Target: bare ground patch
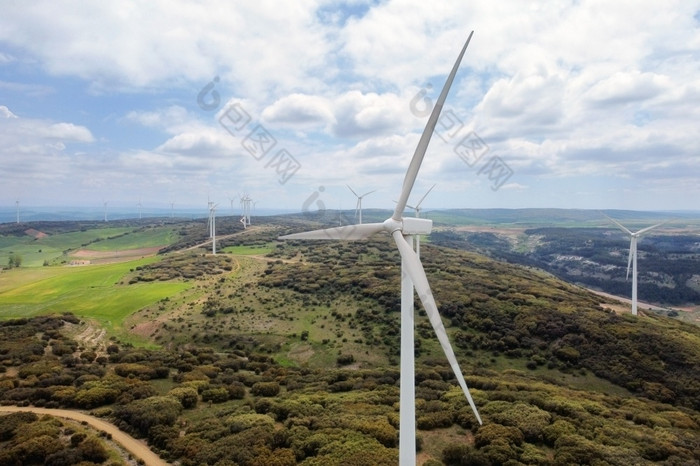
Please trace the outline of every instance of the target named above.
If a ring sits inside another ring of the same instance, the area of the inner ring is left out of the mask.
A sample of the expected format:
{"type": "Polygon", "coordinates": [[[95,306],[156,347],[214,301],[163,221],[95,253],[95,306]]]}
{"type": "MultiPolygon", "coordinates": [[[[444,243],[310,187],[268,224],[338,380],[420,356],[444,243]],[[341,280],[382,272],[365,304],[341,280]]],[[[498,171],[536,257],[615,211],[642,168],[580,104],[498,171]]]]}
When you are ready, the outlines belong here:
{"type": "Polygon", "coordinates": [[[106,251],[98,251],[87,249],[80,249],[70,254],[71,257],[83,258],[92,260],[103,259],[122,258],[127,257],[148,256],[156,254],[163,246],[155,246],[157,247],[141,248],[124,250],[106,251]]]}

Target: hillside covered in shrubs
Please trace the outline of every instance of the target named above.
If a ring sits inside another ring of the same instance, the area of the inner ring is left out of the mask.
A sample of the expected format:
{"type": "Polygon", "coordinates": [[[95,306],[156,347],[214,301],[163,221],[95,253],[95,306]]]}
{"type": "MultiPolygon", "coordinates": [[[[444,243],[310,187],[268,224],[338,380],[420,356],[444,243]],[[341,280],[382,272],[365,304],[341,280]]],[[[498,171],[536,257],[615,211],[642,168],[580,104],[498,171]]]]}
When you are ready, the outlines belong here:
{"type": "MultiPolygon", "coordinates": [[[[138,348],[114,339],[99,348],[90,348],[71,338],[67,328],[82,324],[71,314],[0,322],[0,403],[88,410],[149,443],[166,461],[189,465],[392,465],[397,463],[398,417],[399,259],[386,237],[365,243],[318,244],[278,243],[264,260],[210,261],[190,256],[209,272],[187,278],[173,271],[187,268],[181,258],[132,273],[141,280],[200,280],[192,302],[167,301],[150,311],[165,316],[158,335],[161,349],[138,348]],[[330,357],[325,365],[300,363],[289,354],[300,344],[330,357]]],[[[665,317],[617,315],[606,308],[603,299],[538,271],[497,262],[473,253],[426,245],[421,256],[441,313],[485,425],[479,427],[434,338],[434,333],[421,310],[416,318],[416,405],[420,464],[445,465],[695,464],[700,458],[700,329],[665,317]]],[[[270,232],[254,240],[271,242],[278,232],[270,232]]]]}

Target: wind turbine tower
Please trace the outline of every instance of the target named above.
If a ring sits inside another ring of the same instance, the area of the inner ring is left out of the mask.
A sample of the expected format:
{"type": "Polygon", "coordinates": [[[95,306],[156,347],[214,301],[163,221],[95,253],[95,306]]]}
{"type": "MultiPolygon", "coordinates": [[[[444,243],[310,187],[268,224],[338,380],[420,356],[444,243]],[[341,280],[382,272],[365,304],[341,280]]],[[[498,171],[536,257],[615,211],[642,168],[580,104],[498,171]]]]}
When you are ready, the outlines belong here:
{"type": "Polygon", "coordinates": [[[212,254],[216,256],[216,233],[215,220],[216,206],[219,204],[214,204],[210,203],[210,223],[211,227],[212,247],[212,254]]]}
{"type": "Polygon", "coordinates": [[[245,230],[251,223],[251,218],[250,209],[252,198],[246,193],[240,196],[240,200],[242,211],[242,216],[241,221],[245,230]]]}
{"type": "Polygon", "coordinates": [[[20,223],[19,208],[19,200],[16,200],[16,223],[18,224],[20,223]]]}
{"type": "Polygon", "coordinates": [[[213,225],[212,212],[212,207],[214,203],[210,201],[208,201],[208,216],[207,225],[210,239],[211,237],[212,239],[214,230],[213,225]]]}
{"type": "Polygon", "coordinates": [[[432,220],[402,216],[441,111],[464,54],[472,36],[472,32],[463,47],[449,75],[429,118],[407,170],[396,207],[391,217],[381,223],[357,224],[282,236],[280,239],[348,240],[360,240],[381,232],[385,232],[391,235],[399,251],[401,258],[401,338],[399,460],[401,466],[416,465],[415,435],[416,431],[415,410],[414,312],[413,301],[415,289],[433,327],[441,346],[458,381],[479,423],[482,422],[462,374],[439,313],[420,259],[412,247],[412,236],[431,233],[432,220]]]}
{"type": "Polygon", "coordinates": [[[366,196],[376,191],[377,190],[373,190],[362,195],[361,196],[356,193],[349,185],[346,185],[350,190],[357,198],[357,201],[355,215],[357,219],[358,215],[359,212],[359,224],[362,224],[362,199],[366,196]]]}
{"type": "Polygon", "coordinates": [[[644,234],[655,228],[668,222],[668,220],[660,223],[640,230],[636,232],[631,231],[615,220],[606,216],[611,221],[620,229],[624,232],[630,235],[630,246],[628,258],[628,263],[626,279],[627,281],[629,278],[630,266],[632,267],[632,315],[637,315],[637,264],[637,243],[639,238],[644,234]]]}
{"type": "Polygon", "coordinates": [[[251,208],[252,198],[248,195],[246,195],[245,204],[245,208],[247,220],[247,225],[250,226],[251,224],[251,208]]]}
{"type": "Polygon", "coordinates": [[[103,204],[103,210],[104,218],[104,222],[107,222],[107,201],[104,201],[103,204]]]}
{"type": "Polygon", "coordinates": [[[137,205],[138,207],[139,215],[139,219],[142,219],[142,207],[141,198],[139,198],[139,201],[137,205]]]}

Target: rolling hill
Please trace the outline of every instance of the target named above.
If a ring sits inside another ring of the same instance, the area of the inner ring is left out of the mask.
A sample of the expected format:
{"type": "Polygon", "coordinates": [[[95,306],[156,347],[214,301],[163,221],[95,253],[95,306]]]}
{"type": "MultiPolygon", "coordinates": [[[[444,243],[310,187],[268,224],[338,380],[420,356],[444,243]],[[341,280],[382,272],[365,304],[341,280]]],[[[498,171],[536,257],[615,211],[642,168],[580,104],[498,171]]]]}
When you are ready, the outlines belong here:
{"type": "MultiPolygon", "coordinates": [[[[143,283],[181,283],[188,287],[139,310],[124,321],[125,328],[159,345],[159,349],[138,348],[117,339],[87,342],[79,337],[88,321],[70,315],[9,321],[0,324],[0,402],[91,409],[133,434],[144,437],[163,458],[186,465],[225,464],[396,464],[398,419],[399,259],[386,236],[367,242],[332,244],[275,241],[279,234],[307,229],[310,219],[278,217],[244,232],[235,230],[220,246],[231,253],[210,256],[202,249],[185,252],[175,242],[173,251],[125,272],[118,281],[136,294],[143,283]]],[[[485,422],[479,428],[459,390],[422,310],[416,316],[417,396],[419,464],[692,464],[700,458],[700,328],[663,316],[645,313],[637,318],[615,312],[615,303],[532,267],[504,263],[476,253],[434,244],[423,244],[423,262],[451,340],[485,422]]],[[[181,225],[181,246],[197,243],[205,229],[181,225]]]]}

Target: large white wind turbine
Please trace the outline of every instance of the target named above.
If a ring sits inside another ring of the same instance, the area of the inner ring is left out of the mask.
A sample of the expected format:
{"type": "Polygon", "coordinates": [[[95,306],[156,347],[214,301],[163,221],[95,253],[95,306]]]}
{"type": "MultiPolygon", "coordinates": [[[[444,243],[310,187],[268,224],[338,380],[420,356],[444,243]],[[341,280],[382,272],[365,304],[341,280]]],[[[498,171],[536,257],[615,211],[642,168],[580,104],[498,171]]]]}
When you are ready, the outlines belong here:
{"type": "Polygon", "coordinates": [[[373,190],[362,195],[358,195],[349,185],[346,185],[350,190],[357,198],[357,201],[355,213],[355,217],[357,218],[359,212],[359,224],[362,224],[362,199],[366,196],[376,191],[377,190],[373,190]]]}
{"type": "Polygon", "coordinates": [[[451,367],[479,423],[482,422],[460,369],[439,313],[420,259],[409,242],[412,235],[430,234],[433,222],[428,219],[406,217],[402,216],[433,132],[450,88],[473,33],[473,30],[462,49],[450,73],[418,143],[404,179],[402,189],[392,216],[381,223],[350,225],[283,236],[279,239],[360,240],[380,232],[386,232],[391,235],[401,255],[401,336],[399,457],[401,465],[415,465],[415,401],[414,326],[413,289],[415,288],[451,367]]]}
{"type": "Polygon", "coordinates": [[[636,316],[637,314],[637,245],[638,239],[644,234],[651,230],[668,222],[668,220],[660,223],[640,230],[636,232],[631,231],[615,220],[606,216],[611,221],[627,234],[630,235],[630,246],[628,258],[628,265],[626,279],[629,279],[630,265],[632,268],[632,314],[636,316]]]}

